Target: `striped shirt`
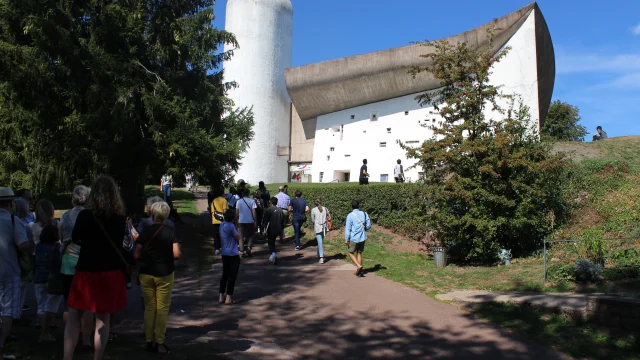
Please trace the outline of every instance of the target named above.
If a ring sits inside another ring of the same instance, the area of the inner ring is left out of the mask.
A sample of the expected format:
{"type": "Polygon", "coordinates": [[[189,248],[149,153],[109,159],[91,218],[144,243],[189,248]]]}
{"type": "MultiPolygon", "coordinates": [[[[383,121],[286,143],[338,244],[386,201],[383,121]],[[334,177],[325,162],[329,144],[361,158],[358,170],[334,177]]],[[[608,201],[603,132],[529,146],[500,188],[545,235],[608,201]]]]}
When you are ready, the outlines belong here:
{"type": "Polygon", "coordinates": [[[277,207],[281,208],[282,209],[288,209],[290,202],[290,197],[286,194],[284,192],[280,192],[275,196],[278,200],[277,207]]]}

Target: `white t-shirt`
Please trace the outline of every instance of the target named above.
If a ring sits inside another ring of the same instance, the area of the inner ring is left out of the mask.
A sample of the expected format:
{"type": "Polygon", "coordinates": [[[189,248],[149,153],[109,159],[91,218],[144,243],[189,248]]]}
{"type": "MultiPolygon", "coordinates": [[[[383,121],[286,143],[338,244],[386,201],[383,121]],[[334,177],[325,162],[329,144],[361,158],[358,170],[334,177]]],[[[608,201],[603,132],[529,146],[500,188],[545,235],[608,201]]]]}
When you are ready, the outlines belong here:
{"type": "Polygon", "coordinates": [[[403,168],[401,164],[397,164],[394,169],[394,176],[397,177],[399,177],[402,173],[403,175],[403,168]]]}

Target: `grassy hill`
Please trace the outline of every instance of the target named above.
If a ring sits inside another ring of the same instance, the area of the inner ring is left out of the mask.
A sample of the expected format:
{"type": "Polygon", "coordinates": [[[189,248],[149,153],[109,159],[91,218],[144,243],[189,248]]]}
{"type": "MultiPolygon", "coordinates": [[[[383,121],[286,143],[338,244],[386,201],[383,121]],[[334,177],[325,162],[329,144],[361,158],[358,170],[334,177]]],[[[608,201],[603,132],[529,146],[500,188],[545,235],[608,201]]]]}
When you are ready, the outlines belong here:
{"type": "Polygon", "coordinates": [[[555,151],[567,151],[578,165],[576,169],[577,174],[575,186],[576,190],[573,201],[575,208],[570,219],[554,233],[554,238],[589,238],[632,236],[640,234],[640,137],[620,137],[592,143],[557,143],[554,147],[555,151]]]}

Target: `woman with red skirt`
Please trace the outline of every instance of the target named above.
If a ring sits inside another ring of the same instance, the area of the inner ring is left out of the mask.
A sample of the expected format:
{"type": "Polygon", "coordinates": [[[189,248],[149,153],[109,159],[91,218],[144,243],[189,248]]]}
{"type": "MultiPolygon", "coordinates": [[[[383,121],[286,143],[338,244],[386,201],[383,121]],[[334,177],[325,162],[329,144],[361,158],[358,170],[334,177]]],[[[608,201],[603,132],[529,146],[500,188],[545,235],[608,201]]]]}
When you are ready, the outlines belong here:
{"type": "Polygon", "coordinates": [[[125,234],[126,222],[123,203],[114,180],[109,177],[99,177],[93,185],[88,200],[88,207],[79,213],[72,234],[72,242],[81,246],[75,273],[68,300],[69,313],[64,335],[64,360],[72,360],[77,343],[80,329],[80,320],[86,311],[94,313],[96,320],[94,343],[95,352],[94,359],[101,359],[107,344],[109,333],[110,315],[126,307],[127,302],[124,269],[126,260],[122,244],[125,234]]]}

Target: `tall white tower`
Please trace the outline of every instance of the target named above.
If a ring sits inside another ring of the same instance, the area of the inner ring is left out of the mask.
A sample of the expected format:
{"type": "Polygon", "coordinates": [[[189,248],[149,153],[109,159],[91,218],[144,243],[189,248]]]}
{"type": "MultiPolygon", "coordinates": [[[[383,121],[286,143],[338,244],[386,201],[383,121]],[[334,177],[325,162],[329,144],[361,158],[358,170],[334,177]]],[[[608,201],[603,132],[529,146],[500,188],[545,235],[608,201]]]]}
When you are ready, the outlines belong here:
{"type": "MultiPolygon", "coordinates": [[[[288,148],[290,144],[290,100],[286,89],[284,75],[285,69],[291,67],[292,61],[293,8],[290,0],[228,0],[227,4],[225,29],[235,35],[239,44],[231,60],[224,63],[225,80],[238,82],[239,87],[228,92],[237,107],[253,107],[255,124],[253,138],[236,176],[236,180],[242,179],[255,186],[260,181],[267,183],[286,182],[288,178],[288,148]]],[[[225,45],[225,51],[234,49],[225,45]]]]}

